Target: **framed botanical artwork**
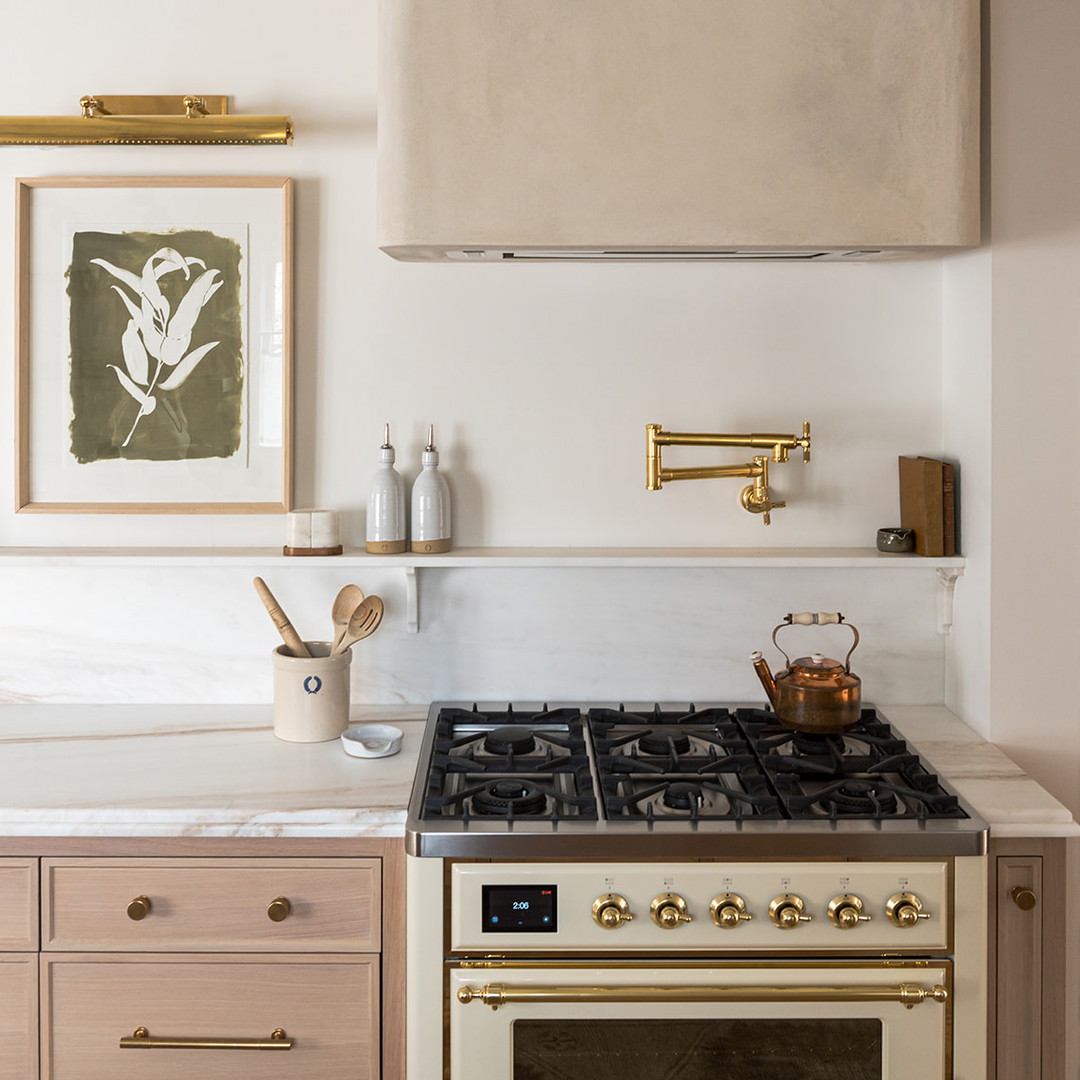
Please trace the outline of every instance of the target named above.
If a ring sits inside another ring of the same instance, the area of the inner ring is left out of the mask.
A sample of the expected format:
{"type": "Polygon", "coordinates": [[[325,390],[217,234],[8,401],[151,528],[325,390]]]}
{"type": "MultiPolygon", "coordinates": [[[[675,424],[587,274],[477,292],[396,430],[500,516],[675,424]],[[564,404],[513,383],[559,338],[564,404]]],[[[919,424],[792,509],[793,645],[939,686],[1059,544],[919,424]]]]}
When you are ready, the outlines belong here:
{"type": "Polygon", "coordinates": [[[50,177],[17,180],[17,327],[16,510],[23,512],[86,513],[281,513],[291,508],[291,183],[287,178],[253,177],[172,178],[50,177]]]}

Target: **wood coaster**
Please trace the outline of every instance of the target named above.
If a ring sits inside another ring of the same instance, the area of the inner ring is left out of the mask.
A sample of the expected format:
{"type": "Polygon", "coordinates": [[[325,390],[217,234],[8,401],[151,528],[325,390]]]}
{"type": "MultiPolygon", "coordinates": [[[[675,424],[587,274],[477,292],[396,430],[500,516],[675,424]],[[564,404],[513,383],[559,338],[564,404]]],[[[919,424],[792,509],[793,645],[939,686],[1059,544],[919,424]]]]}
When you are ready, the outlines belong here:
{"type": "Polygon", "coordinates": [[[343,545],[338,545],[334,547],[312,548],[301,548],[286,546],[283,547],[283,554],[287,556],[334,556],[343,554],[343,545]]]}

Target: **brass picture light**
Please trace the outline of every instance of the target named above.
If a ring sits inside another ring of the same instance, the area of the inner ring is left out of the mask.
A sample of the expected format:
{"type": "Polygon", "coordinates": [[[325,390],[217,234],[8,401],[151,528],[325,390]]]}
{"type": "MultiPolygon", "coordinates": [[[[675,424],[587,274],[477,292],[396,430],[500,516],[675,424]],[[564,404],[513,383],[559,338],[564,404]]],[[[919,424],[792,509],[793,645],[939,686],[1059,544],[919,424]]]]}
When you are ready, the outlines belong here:
{"type": "Polygon", "coordinates": [[[665,431],[657,424],[646,425],[647,439],[647,490],[660,490],[665,482],[680,480],[729,477],[749,478],[753,482],[742,489],[740,503],[748,512],[761,514],[765,525],[771,524],[771,510],[784,507],[785,502],[773,500],[769,490],[768,465],[770,457],[776,463],[787,463],[790,450],[801,449],[804,462],[809,462],[811,446],[810,423],[804,421],[802,435],[769,433],[764,434],[685,433],[665,431]],[[661,458],[662,446],[744,447],[770,450],[769,454],[755,455],[751,463],[719,466],[664,468],[661,458]]]}
{"type": "Polygon", "coordinates": [[[194,144],[217,145],[286,145],[292,141],[292,123],[288,116],[229,115],[226,96],[165,95],[116,96],[87,95],[80,99],[81,116],[0,116],[0,145],[175,145],[194,144]]]}

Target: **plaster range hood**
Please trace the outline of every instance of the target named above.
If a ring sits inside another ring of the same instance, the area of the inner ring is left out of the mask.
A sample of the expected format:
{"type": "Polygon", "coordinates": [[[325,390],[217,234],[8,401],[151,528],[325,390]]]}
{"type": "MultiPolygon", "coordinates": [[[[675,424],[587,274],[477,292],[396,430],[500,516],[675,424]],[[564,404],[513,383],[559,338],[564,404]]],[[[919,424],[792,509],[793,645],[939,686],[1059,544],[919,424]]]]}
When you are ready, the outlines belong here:
{"type": "Polygon", "coordinates": [[[396,259],[456,262],[520,262],[554,260],[702,260],[849,261],[919,257],[979,243],[979,0],[382,0],[379,99],[378,245],[396,259]]]}

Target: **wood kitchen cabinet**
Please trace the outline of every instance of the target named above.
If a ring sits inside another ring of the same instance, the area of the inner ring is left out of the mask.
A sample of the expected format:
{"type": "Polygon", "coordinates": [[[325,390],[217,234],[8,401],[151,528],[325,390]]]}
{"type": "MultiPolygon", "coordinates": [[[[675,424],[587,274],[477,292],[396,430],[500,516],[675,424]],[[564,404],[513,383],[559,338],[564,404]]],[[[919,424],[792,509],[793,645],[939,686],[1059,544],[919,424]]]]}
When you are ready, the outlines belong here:
{"type": "Polygon", "coordinates": [[[34,847],[41,856],[0,858],[0,1080],[125,1080],[164,1080],[203,1074],[226,1080],[317,1077],[321,1080],[403,1080],[403,852],[400,840],[88,840],[11,840],[8,850],[34,847]]]}
{"type": "Polygon", "coordinates": [[[1058,839],[1018,839],[992,841],[989,885],[991,892],[991,983],[997,1053],[994,1080],[1057,1080],[1064,1075],[1065,997],[1065,841],[1058,839]]]}
{"type": "Polygon", "coordinates": [[[38,931],[38,860],[31,858],[1,858],[0,863],[0,1080],[22,1080],[37,1075],[38,1061],[38,931]]]}

